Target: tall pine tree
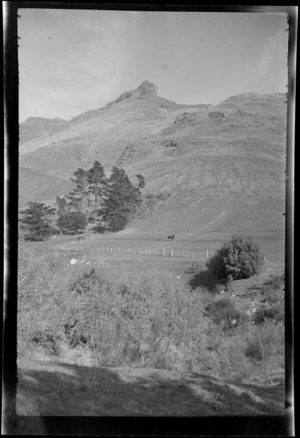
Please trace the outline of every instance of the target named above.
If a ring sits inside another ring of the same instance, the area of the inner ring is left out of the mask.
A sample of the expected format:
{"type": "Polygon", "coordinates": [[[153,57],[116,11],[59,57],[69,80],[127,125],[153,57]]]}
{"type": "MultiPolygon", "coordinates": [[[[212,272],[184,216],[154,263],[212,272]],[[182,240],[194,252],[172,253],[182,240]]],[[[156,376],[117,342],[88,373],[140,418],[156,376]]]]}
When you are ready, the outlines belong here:
{"type": "Polygon", "coordinates": [[[93,167],[89,170],[87,172],[88,191],[94,198],[94,209],[95,213],[100,207],[99,200],[101,204],[102,199],[107,193],[107,185],[108,181],[105,175],[103,166],[98,162],[100,161],[95,161],[93,167]]]}
{"type": "Polygon", "coordinates": [[[90,197],[88,189],[88,172],[80,168],[78,168],[73,174],[75,178],[71,178],[71,181],[75,183],[75,187],[73,191],[67,194],[66,197],[69,201],[68,206],[74,211],[81,212],[86,214],[88,220],[91,208],[91,204],[90,197]]]}
{"type": "Polygon", "coordinates": [[[49,238],[49,236],[57,232],[51,224],[51,220],[50,216],[55,215],[55,209],[44,205],[43,203],[33,202],[28,203],[28,208],[20,212],[24,217],[20,219],[21,225],[21,229],[28,233],[25,236],[25,240],[30,241],[43,241],[49,238]]]}
{"type": "Polygon", "coordinates": [[[126,227],[131,218],[132,214],[135,212],[141,201],[141,194],[139,188],[135,188],[130,181],[124,170],[114,166],[108,181],[107,190],[108,195],[104,202],[104,206],[101,211],[103,219],[106,224],[107,229],[110,231],[118,231],[126,227]]]}

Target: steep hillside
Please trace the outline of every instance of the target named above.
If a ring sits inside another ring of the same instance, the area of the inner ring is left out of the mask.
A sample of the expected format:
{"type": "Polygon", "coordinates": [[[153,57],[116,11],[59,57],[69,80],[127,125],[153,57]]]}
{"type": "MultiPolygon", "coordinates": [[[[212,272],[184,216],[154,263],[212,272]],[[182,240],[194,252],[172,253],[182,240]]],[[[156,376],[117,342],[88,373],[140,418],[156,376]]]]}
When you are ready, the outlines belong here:
{"type": "Polygon", "coordinates": [[[62,195],[72,189],[73,185],[70,181],[64,180],[46,175],[31,169],[20,167],[19,170],[19,208],[27,207],[26,206],[28,202],[32,202],[47,201],[57,197],[57,195],[62,195]]]}
{"type": "Polygon", "coordinates": [[[19,124],[20,132],[20,144],[25,143],[39,137],[55,132],[66,125],[68,121],[59,118],[49,119],[38,117],[30,117],[25,121],[19,124]]]}
{"type": "MultiPolygon", "coordinates": [[[[165,204],[156,209],[152,217],[135,223],[139,228],[147,230],[169,229],[172,222],[174,231],[190,224],[190,232],[194,233],[208,223],[214,221],[205,231],[219,230],[229,232],[237,228],[243,229],[247,217],[257,232],[266,227],[270,231],[270,224],[275,223],[276,232],[283,233],[284,195],[287,109],[284,94],[267,95],[247,93],[231,97],[217,105],[180,105],[158,96],[156,86],[145,80],[137,89],[126,92],[103,108],[86,112],[74,118],[58,131],[20,145],[20,166],[52,177],[68,180],[78,167],[87,168],[96,160],[100,161],[108,172],[113,165],[122,166],[131,177],[140,172],[146,179],[145,194],[167,192],[171,194],[165,204]],[[215,210],[208,222],[201,221],[201,211],[212,211],[212,206],[215,210]],[[214,220],[222,214],[221,221],[214,220]]],[[[49,198],[39,190],[39,199],[49,198]]]]}

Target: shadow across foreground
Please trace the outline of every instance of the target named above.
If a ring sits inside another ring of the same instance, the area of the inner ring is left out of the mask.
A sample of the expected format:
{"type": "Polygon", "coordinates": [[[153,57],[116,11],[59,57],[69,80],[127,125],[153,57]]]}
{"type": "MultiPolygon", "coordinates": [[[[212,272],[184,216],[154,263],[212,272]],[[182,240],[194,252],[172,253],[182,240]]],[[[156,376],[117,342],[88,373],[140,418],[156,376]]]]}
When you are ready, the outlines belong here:
{"type": "Polygon", "coordinates": [[[178,434],[180,429],[178,421],[188,419],[196,421],[199,428],[199,418],[208,420],[205,427],[211,433],[225,421],[229,421],[225,434],[232,435],[232,427],[243,427],[239,434],[259,434],[264,427],[273,435],[285,435],[286,422],[284,406],[284,382],[274,386],[264,387],[252,385],[230,384],[206,375],[163,370],[124,368],[107,368],[87,367],[62,363],[36,361],[19,363],[16,411],[20,421],[18,434],[50,434],[58,427],[76,427],[80,427],[78,421],[82,420],[85,426],[96,427],[97,431],[105,429],[108,434],[107,426],[114,433],[120,432],[119,428],[127,424],[131,431],[139,426],[137,421],[128,423],[129,417],[153,417],[151,423],[143,421],[143,428],[136,433],[143,434],[147,433],[147,423],[153,434],[153,427],[158,424],[156,431],[163,434],[162,427],[169,423],[167,431],[178,434]],[[124,421],[113,421],[121,416],[124,421]],[[212,419],[218,415],[217,423],[212,419]]]}

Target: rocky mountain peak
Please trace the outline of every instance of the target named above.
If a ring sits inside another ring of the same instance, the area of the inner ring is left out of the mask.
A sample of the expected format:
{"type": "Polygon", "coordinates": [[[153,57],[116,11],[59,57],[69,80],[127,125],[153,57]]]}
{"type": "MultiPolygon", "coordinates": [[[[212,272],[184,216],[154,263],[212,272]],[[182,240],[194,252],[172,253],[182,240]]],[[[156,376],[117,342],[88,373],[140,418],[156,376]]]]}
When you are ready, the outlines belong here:
{"type": "Polygon", "coordinates": [[[157,96],[157,87],[152,83],[147,80],[144,80],[136,90],[138,92],[142,95],[150,95],[157,96]]]}

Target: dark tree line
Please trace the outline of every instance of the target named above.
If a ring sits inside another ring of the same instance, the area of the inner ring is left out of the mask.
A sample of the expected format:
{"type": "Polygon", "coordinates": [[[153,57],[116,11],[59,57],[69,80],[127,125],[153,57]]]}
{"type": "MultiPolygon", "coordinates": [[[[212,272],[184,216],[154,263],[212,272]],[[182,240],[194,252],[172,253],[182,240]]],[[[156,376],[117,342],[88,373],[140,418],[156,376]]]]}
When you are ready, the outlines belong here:
{"type": "Polygon", "coordinates": [[[138,182],[136,187],[132,184],[124,169],[113,166],[110,176],[106,177],[103,166],[97,160],[91,169],[85,170],[78,168],[73,174],[71,180],[74,184],[74,189],[63,197],[56,196],[57,209],[51,208],[41,203],[29,203],[29,207],[21,212],[23,216],[20,220],[22,229],[26,231],[25,240],[45,240],[52,234],[77,234],[85,230],[89,223],[93,223],[95,231],[102,232],[106,231],[115,232],[124,229],[140,206],[142,200],[141,190],[145,185],[145,178],[141,175],[136,175],[138,182]],[[52,219],[56,213],[57,219],[52,219]]]}

